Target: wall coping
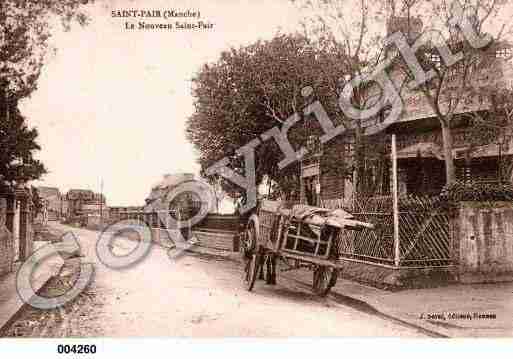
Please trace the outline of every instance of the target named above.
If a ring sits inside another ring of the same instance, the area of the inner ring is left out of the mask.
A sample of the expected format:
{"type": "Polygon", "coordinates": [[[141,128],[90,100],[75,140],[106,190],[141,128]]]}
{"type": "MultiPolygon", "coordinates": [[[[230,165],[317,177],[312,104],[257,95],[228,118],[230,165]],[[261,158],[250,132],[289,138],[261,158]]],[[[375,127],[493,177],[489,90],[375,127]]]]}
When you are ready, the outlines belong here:
{"type": "Polygon", "coordinates": [[[513,208],[513,202],[503,201],[461,201],[457,203],[457,208],[471,208],[480,209],[487,208],[485,209],[496,208],[505,208],[503,207],[513,208]]]}

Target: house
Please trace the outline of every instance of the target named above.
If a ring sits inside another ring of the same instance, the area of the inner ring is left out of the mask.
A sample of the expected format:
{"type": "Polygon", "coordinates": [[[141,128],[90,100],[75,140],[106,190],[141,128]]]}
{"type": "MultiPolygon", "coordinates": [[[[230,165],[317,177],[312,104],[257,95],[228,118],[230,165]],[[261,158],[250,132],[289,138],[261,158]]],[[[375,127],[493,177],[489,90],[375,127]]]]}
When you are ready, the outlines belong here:
{"type": "Polygon", "coordinates": [[[199,185],[200,181],[193,174],[187,173],[182,173],[178,174],[165,174],[162,179],[151,188],[150,193],[145,200],[146,204],[143,211],[148,212],[160,211],[164,208],[171,212],[182,211],[186,209],[191,211],[191,213],[196,213],[204,206],[208,206],[208,212],[214,212],[217,198],[215,194],[207,184],[199,185]],[[204,202],[209,201],[213,203],[204,202]],[[190,188],[185,186],[191,186],[190,188]]]}
{"type": "MultiPolygon", "coordinates": [[[[479,57],[470,68],[469,88],[464,90],[456,107],[450,79],[445,81],[440,101],[444,109],[454,106],[451,127],[456,174],[458,181],[497,182],[513,182],[513,132],[511,127],[495,125],[513,118],[497,118],[498,112],[493,110],[489,98],[483,95],[491,87],[513,90],[513,65],[511,61],[511,47],[506,43],[497,43],[476,52],[479,57]],[[493,123],[487,127],[486,122],[493,123]]],[[[366,147],[366,157],[362,162],[364,178],[358,180],[364,184],[360,189],[366,196],[390,194],[392,172],[391,152],[391,135],[396,135],[399,191],[401,195],[415,194],[430,196],[439,194],[446,183],[443,138],[439,120],[423,93],[405,85],[400,94],[404,110],[394,123],[382,123],[390,109],[386,107],[375,117],[362,121],[363,130],[366,135],[361,145],[366,147]]],[[[338,138],[309,153],[301,162],[301,201],[310,204],[318,204],[336,200],[348,202],[354,197],[354,158],[355,134],[347,132],[343,138],[338,138]]],[[[389,76],[396,84],[400,83],[401,72],[399,64],[402,60],[396,53],[397,60],[387,70],[389,76]]],[[[365,97],[378,98],[381,90],[376,83],[371,83],[366,89],[365,97]]],[[[448,75],[460,81],[464,69],[456,64],[448,75]]],[[[426,50],[434,62],[441,60],[434,47],[426,50]]],[[[422,25],[416,22],[416,31],[420,34],[422,25]]],[[[309,142],[315,142],[318,137],[312,136],[309,142]]],[[[397,24],[392,27],[394,31],[400,28],[397,24]]]]}
{"type": "MultiPolygon", "coordinates": [[[[392,107],[386,106],[374,117],[361,121],[360,142],[356,130],[349,131],[320,146],[315,127],[308,142],[309,154],[301,160],[301,202],[331,208],[347,208],[359,219],[374,223],[374,231],[342,232],[337,245],[341,259],[342,270],[346,276],[378,285],[400,286],[405,285],[423,286],[440,280],[459,281],[466,275],[486,272],[486,280],[494,280],[499,272],[513,273],[513,255],[510,250],[512,237],[506,234],[512,223],[502,219],[513,212],[509,204],[497,204],[497,210],[462,208],[458,215],[451,214],[438,196],[446,183],[445,154],[440,122],[425,96],[417,89],[406,86],[399,92],[403,110],[395,121],[385,121],[392,107]],[[501,230],[480,232],[477,226],[467,226],[473,218],[501,230]]],[[[440,99],[443,110],[452,106],[453,114],[450,125],[453,143],[452,153],[457,180],[466,182],[513,183],[513,135],[511,123],[513,111],[498,111],[494,97],[482,95],[492,93],[489,89],[513,90],[513,67],[511,62],[509,43],[496,43],[474,52],[476,60],[465,70],[457,64],[448,73],[440,99]],[[450,86],[468,70],[472,76],[457,98],[450,86]]],[[[401,78],[402,57],[391,51],[393,60],[386,71],[390,79],[397,84],[401,78]]],[[[363,89],[363,95],[379,103],[381,90],[377,83],[369,82],[363,89]]],[[[436,66],[441,59],[433,44],[423,49],[425,57],[436,66]]],[[[462,40],[456,38],[450,43],[457,48],[462,40]]],[[[421,33],[421,23],[416,22],[416,32],[421,33]]]]}

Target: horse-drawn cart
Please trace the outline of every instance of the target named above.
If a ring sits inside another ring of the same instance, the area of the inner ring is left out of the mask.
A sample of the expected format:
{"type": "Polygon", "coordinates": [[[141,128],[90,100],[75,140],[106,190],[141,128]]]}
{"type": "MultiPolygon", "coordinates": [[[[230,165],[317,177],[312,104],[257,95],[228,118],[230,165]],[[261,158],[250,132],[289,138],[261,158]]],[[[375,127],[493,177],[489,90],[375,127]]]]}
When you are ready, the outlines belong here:
{"type": "Polygon", "coordinates": [[[340,231],[355,230],[360,230],[364,228],[373,228],[372,224],[355,220],[351,214],[342,210],[331,210],[303,205],[286,206],[280,202],[270,201],[261,201],[245,225],[245,231],[241,236],[241,244],[240,249],[244,259],[244,281],[248,291],[252,290],[257,279],[265,279],[268,284],[276,284],[277,260],[282,260],[289,269],[307,267],[313,270],[313,292],[319,295],[326,295],[332,287],[336,284],[338,273],[336,266],[339,257],[338,252],[338,240],[340,231]]]}

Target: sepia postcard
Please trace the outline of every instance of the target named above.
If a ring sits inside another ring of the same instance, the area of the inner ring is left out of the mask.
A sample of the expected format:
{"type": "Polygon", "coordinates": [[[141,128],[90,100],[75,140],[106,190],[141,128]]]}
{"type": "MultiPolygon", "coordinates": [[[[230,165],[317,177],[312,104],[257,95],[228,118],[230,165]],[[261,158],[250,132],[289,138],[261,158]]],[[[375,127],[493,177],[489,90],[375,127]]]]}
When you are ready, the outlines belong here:
{"type": "Polygon", "coordinates": [[[513,334],[513,50],[513,1],[485,0],[2,0],[0,7],[0,309],[0,347],[19,343],[19,339],[54,339],[53,355],[101,355],[99,338],[289,338],[511,338],[513,334]]]}

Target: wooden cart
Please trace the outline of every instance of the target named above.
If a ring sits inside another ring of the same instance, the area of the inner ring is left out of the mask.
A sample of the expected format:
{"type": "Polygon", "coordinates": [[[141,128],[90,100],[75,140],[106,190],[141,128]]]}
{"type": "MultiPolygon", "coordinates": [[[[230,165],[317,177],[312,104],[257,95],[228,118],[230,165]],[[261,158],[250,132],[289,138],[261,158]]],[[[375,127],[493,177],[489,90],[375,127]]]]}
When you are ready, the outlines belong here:
{"type": "Polygon", "coordinates": [[[336,284],[338,273],[336,266],[339,257],[337,241],[340,231],[353,230],[360,230],[364,228],[373,228],[372,224],[354,220],[352,215],[342,210],[331,210],[304,205],[286,206],[280,202],[270,201],[261,201],[253,214],[249,218],[240,237],[241,241],[240,249],[244,260],[244,271],[243,278],[248,291],[252,290],[257,279],[263,279],[269,284],[276,284],[276,269],[278,259],[282,260],[290,269],[307,267],[313,270],[313,292],[322,296],[327,295],[330,289],[336,284]]]}

